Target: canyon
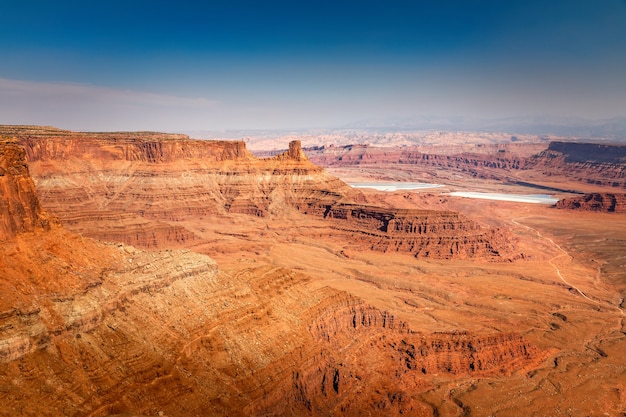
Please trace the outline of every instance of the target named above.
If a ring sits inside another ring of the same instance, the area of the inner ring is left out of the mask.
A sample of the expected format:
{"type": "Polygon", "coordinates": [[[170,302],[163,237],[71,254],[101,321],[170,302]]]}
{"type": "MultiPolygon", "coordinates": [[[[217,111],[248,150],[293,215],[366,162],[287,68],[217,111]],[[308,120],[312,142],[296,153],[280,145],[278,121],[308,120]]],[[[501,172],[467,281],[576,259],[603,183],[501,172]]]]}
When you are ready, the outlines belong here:
{"type": "Polygon", "coordinates": [[[407,251],[417,256],[457,257],[476,256],[501,256],[509,250],[506,232],[486,230],[458,213],[408,210],[392,210],[364,204],[363,195],[307,160],[298,141],[292,141],[290,149],[270,159],[257,159],[247,150],[243,142],[216,142],[196,141],[174,137],[164,140],[108,135],[86,137],[79,135],[54,136],[46,133],[38,136],[28,135],[19,142],[24,146],[43,204],[59,216],[64,225],[71,230],[100,239],[111,240],[146,248],[158,247],[165,241],[181,247],[202,239],[197,238],[202,229],[194,225],[206,219],[233,214],[242,214],[260,217],[282,216],[294,211],[328,220],[324,227],[333,229],[333,234],[344,236],[343,240],[354,242],[354,248],[377,248],[381,250],[407,251]]]}
{"type": "MultiPolygon", "coordinates": [[[[507,202],[477,202],[435,193],[357,191],[335,176],[328,156],[325,169],[313,163],[317,154],[292,141],[287,149],[263,159],[253,155],[242,141],[197,141],[184,136],[149,132],[115,133],[70,132],[52,128],[4,126],[0,130],[0,210],[2,214],[0,320],[0,415],[98,416],[121,415],[303,415],[514,416],[522,409],[529,415],[620,415],[626,412],[624,299],[626,288],[622,258],[626,219],[622,213],[569,210],[507,202]]],[[[549,169],[544,152],[567,154],[560,148],[532,145],[533,150],[517,145],[450,159],[419,156],[420,164],[389,161],[352,163],[360,158],[342,158],[336,168],[355,177],[374,176],[382,163],[396,166],[384,174],[401,180],[409,175],[397,166],[419,166],[423,173],[442,172],[423,162],[446,163],[456,182],[488,186],[500,180],[524,189],[520,181],[548,187],[620,188],[602,179],[607,172],[618,173],[621,160],[603,161],[572,174],[566,170],[553,179],[539,173],[549,169]],[[364,173],[363,164],[377,168],[364,173]]],[[[558,164],[591,165],[563,155],[558,164]]]]}
{"type": "Polygon", "coordinates": [[[470,181],[482,181],[490,187],[508,185],[513,187],[524,186],[531,190],[594,192],[626,188],[626,159],[623,145],[615,145],[553,141],[546,144],[534,141],[494,143],[459,146],[433,145],[427,146],[380,147],[367,145],[317,146],[306,149],[311,160],[346,180],[360,181],[370,179],[397,181],[415,181],[432,182],[443,181],[451,186],[463,187],[470,181]]]}

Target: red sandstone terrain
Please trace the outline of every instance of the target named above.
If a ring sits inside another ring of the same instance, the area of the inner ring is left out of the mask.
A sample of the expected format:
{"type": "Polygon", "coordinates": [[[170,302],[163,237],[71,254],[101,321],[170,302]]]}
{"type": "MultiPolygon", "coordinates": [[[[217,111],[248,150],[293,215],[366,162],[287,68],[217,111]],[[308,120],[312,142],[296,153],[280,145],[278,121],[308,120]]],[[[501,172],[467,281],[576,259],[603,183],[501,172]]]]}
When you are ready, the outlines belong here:
{"type": "Polygon", "coordinates": [[[358,192],[309,161],[294,141],[287,152],[271,159],[255,159],[241,142],[207,142],[160,134],[86,134],[47,129],[11,127],[1,133],[14,138],[0,143],[2,234],[0,247],[3,276],[0,282],[0,415],[168,415],[355,415],[478,416],[551,415],[620,415],[626,412],[623,244],[626,220],[621,213],[571,212],[538,205],[460,199],[435,194],[358,192]]]}
{"type": "Polygon", "coordinates": [[[562,209],[596,211],[622,213],[626,212],[626,194],[598,193],[591,193],[580,196],[559,200],[555,207],[562,209]]]}
{"type": "Polygon", "coordinates": [[[531,190],[594,192],[600,190],[607,191],[626,188],[626,146],[584,143],[552,142],[548,144],[532,142],[516,142],[458,147],[432,146],[427,148],[416,146],[390,147],[378,147],[366,145],[326,146],[306,149],[311,161],[322,166],[345,180],[361,181],[371,179],[379,180],[437,182],[458,188],[465,188],[470,180],[475,185],[488,184],[488,189],[524,186],[531,190]]]}
{"type": "MultiPolygon", "coordinates": [[[[236,214],[269,217],[281,216],[296,212],[326,220],[321,227],[334,229],[332,234],[353,243],[354,248],[403,251],[419,256],[442,257],[500,257],[510,255],[509,237],[505,231],[488,230],[457,213],[392,209],[363,204],[364,198],[360,193],[308,161],[297,141],[292,142],[289,151],[268,159],[258,159],[248,152],[243,142],[213,142],[174,138],[163,140],[111,134],[91,135],[71,134],[60,136],[46,134],[22,135],[21,139],[43,203],[71,230],[96,238],[117,241],[142,247],[190,247],[203,244],[201,222],[236,214]]],[[[314,228],[301,233],[317,233],[314,228]]]]}

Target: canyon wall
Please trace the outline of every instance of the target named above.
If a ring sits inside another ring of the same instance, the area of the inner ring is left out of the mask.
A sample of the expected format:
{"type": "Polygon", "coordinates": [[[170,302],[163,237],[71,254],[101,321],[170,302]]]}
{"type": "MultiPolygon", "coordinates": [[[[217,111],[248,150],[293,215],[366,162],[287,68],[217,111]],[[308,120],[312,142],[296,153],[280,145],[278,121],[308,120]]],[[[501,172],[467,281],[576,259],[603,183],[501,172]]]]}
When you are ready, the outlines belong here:
{"type": "MultiPolygon", "coordinates": [[[[188,251],[145,252],[126,245],[100,242],[68,232],[61,227],[43,228],[29,220],[23,227],[14,227],[0,246],[0,388],[0,416],[61,416],[158,415],[177,416],[200,415],[354,415],[373,414],[431,416],[437,412],[419,396],[433,386],[434,378],[478,377],[504,375],[538,366],[547,354],[517,334],[418,333],[390,313],[376,308],[347,293],[327,287],[314,288],[308,275],[271,266],[259,266],[228,273],[220,272],[212,258],[188,251]]],[[[13,141],[0,142],[4,180],[10,177],[22,185],[0,188],[0,204],[4,207],[21,200],[29,202],[21,213],[37,220],[42,213],[24,162],[24,153],[13,141]]]]}
{"type": "Polygon", "coordinates": [[[626,163],[626,146],[621,145],[599,144],[587,143],[565,142],[554,141],[550,143],[547,150],[540,154],[535,158],[540,159],[545,156],[549,159],[556,157],[561,157],[565,163],[573,163],[618,164],[622,164],[626,163]]]}
{"type": "Polygon", "coordinates": [[[392,147],[386,148],[363,145],[333,146],[315,147],[307,149],[311,161],[325,167],[358,167],[365,170],[386,169],[389,173],[393,171],[447,178],[454,172],[469,178],[487,179],[515,183],[529,181],[538,183],[559,180],[571,180],[592,185],[626,188],[626,146],[588,143],[551,142],[546,149],[543,144],[516,144],[484,145],[474,151],[451,154],[442,149],[438,154],[436,147],[425,153],[420,147],[392,147]]]}
{"type": "Polygon", "coordinates": [[[337,235],[345,234],[345,241],[351,241],[362,249],[371,249],[384,252],[406,252],[418,257],[430,257],[442,259],[453,258],[489,258],[513,252],[512,240],[509,234],[501,230],[486,229],[456,212],[405,209],[401,210],[342,204],[326,207],[324,217],[341,220],[336,227],[337,235]],[[355,236],[366,235],[366,239],[355,239],[355,236]]]}
{"type": "Polygon", "coordinates": [[[438,169],[460,172],[468,176],[503,180],[507,178],[506,171],[524,169],[526,165],[527,159],[541,144],[526,144],[522,146],[507,145],[500,145],[482,146],[474,152],[465,152],[456,154],[444,153],[438,153],[436,148],[426,152],[419,147],[396,147],[382,148],[365,145],[358,145],[318,147],[307,149],[311,161],[325,167],[338,167],[353,166],[373,168],[377,167],[400,170],[420,170],[427,169],[434,172],[438,169]]]}
{"type": "Polygon", "coordinates": [[[193,230],[181,224],[182,219],[205,219],[230,213],[239,213],[260,216],[294,207],[303,210],[320,203],[331,204],[342,198],[342,194],[359,196],[346,185],[309,163],[300,161],[299,148],[294,156],[278,157],[268,161],[259,161],[247,151],[243,142],[222,142],[196,141],[183,138],[148,138],[127,134],[71,134],[50,136],[46,133],[42,135],[27,135],[19,138],[33,171],[42,202],[52,212],[56,214],[69,229],[93,237],[146,247],[186,246],[199,240],[193,230]]]}
{"type": "Polygon", "coordinates": [[[191,140],[186,138],[129,133],[92,134],[71,132],[54,134],[45,131],[40,134],[19,134],[19,141],[24,147],[43,205],[71,230],[96,238],[120,242],[145,248],[186,247],[202,244],[202,223],[233,214],[242,214],[266,218],[278,218],[292,211],[325,219],[332,232],[359,247],[372,250],[409,252],[414,255],[440,258],[499,257],[510,251],[510,237],[503,231],[487,230],[456,213],[411,211],[397,212],[365,205],[362,194],[309,161],[298,141],[293,141],[284,153],[265,159],[255,158],[241,142],[191,140]],[[391,219],[391,228],[379,226],[382,218],[391,219]],[[355,222],[356,217],[372,220],[355,222]],[[360,214],[346,216],[347,211],[360,214]]]}
{"type": "Polygon", "coordinates": [[[24,150],[15,140],[0,139],[0,191],[3,197],[0,201],[0,240],[11,238],[20,232],[31,231],[36,228],[49,228],[50,219],[41,207],[37,197],[35,187],[26,164],[24,150]]]}
{"type": "Polygon", "coordinates": [[[587,211],[593,211],[615,213],[622,213],[626,212],[626,194],[598,193],[592,193],[583,195],[559,200],[556,204],[556,208],[563,209],[587,211]]]}
{"type": "Polygon", "coordinates": [[[563,175],[577,181],[595,185],[626,188],[626,145],[608,145],[581,143],[551,142],[548,149],[530,158],[529,163],[532,168],[546,176],[563,175]]]}

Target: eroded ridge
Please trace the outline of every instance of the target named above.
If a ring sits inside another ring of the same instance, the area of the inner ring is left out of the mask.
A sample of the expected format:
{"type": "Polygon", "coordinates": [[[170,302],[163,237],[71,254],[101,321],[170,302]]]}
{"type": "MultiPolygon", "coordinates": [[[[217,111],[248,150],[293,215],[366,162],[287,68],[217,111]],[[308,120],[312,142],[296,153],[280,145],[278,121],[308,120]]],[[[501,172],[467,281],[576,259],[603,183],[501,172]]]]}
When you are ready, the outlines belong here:
{"type": "Polygon", "coordinates": [[[602,193],[590,193],[585,195],[562,199],[557,202],[556,208],[563,209],[601,212],[618,213],[622,213],[626,212],[626,194],[602,193]]]}
{"type": "Polygon", "coordinates": [[[442,259],[453,258],[494,258],[502,254],[509,254],[513,252],[511,235],[501,229],[487,230],[459,213],[448,211],[420,210],[392,210],[366,206],[341,204],[327,207],[324,213],[325,218],[343,220],[337,223],[337,231],[346,235],[346,241],[352,241],[355,246],[365,249],[370,249],[386,252],[406,252],[418,257],[430,257],[442,259]]]}
{"type": "Polygon", "coordinates": [[[0,241],[11,238],[22,232],[31,231],[37,228],[49,228],[51,219],[42,208],[37,197],[36,190],[27,165],[23,148],[14,140],[0,139],[0,189],[2,196],[0,203],[0,241]]]}
{"type": "Polygon", "coordinates": [[[216,218],[242,214],[274,220],[294,212],[326,219],[328,228],[324,234],[338,236],[362,249],[407,252],[416,256],[438,258],[509,257],[511,237],[505,231],[487,229],[453,212],[400,211],[364,205],[365,199],[362,194],[309,161],[302,149],[299,141],[293,141],[287,151],[271,158],[259,159],[248,152],[243,142],[193,140],[183,137],[144,133],[128,133],[92,134],[73,132],[49,135],[45,132],[39,135],[25,134],[18,139],[25,149],[43,205],[70,229],[88,236],[135,245],[143,248],[194,247],[203,243],[203,221],[211,222],[216,218]]]}
{"type": "MultiPolygon", "coordinates": [[[[63,262],[83,260],[83,273],[77,283],[54,287],[29,285],[30,292],[21,294],[18,305],[4,299],[0,325],[3,331],[0,343],[0,396],[3,406],[0,415],[82,415],[103,416],[126,413],[151,415],[161,411],[166,415],[303,415],[336,414],[361,415],[368,412],[384,412],[389,415],[433,415],[431,407],[420,399],[419,394],[432,387],[432,377],[502,375],[537,365],[544,354],[523,338],[515,335],[417,334],[390,313],[375,308],[346,293],[326,287],[311,291],[309,276],[270,266],[244,269],[232,275],[218,272],[209,258],[189,252],[142,252],[126,246],[107,245],[69,236],[61,245],[40,236],[38,252],[54,246],[57,256],[47,262],[59,267],[56,280],[70,280],[73,273],[62,274],[63,262]],[[99,251],[97,262],[82,254],[74,260],[71,251],[99,251]]],[[[29,257],[29,262],[37,264],[37,257],[29,257]]]]}
{"type": "MultiPolygon", "coordinates": [[[[550,313],[551,329],[531,329],[527,323],[501,330],[493,326],[474,326],[471,332],[454,323],[459,330],[441,333],[410,326],[396,315],[398,304],[374,307],[384,287],[372,289],[370,302],[363,301],[370,290],[346,279],[344,285],[364,291],[362,299],[309,274],[262,263],[260,254],[244,261],[233,260],[221,271],[210,257],[189,251],[143,251],[123,244],[105,243],[82,237],[53,223],[48,227],[19,228],[0,245],[0,415],[83,416],[106,416],[119,414],[180,416],[197,415],[440,415],[451,406],[460,414],[491,399],[485,393],[519,392],[517,383],[542,389],[541,375],[558,376],[565,372],[579,373],[581,357],[596,375],[608,375],[611,410],[619,408],[619,378],[624,372],[616,333],[585,343],[593,353],[564,350],[555,357],[550,342],[568,327],[576,327],[588,319],[597,320],[603,311],[566,306],[550,313]],[[465,397],[480,394],[481,399],[468,403],[465,397]],[[451,393],[464,384],[468,388],[451,393]]],[[[372,210],[366,214],[348,204],[353,219],[319,218],[319,222],[343,222],[367,230],[386,224],[386,233],[419,232],[418,222],[384,217],[396,211],[372,210]]],[[[459,291],[462,287],[453,279],[441,287],[442,302],[432,304],[452,327],[456,313],[443,301],[449,290],[459,291]]],[[[492,302],[509,306],[507,311],[490,306],[495,321],[499,314],[520,314],[512,297],[502,297],[492,302]]],[[[539,300],[519,303],[533,314],[546,315],[539,300]]],[[[463,312],[471,312],[470,289],[461,289],[468,301],[463,312]]],[[[563,386],[566,403],[577,394],[563,386]]],[[[15,197],[1,189],[0,203],[15,197]]],[[[541,390],[526,402],[544,398],[541,390]]],[[[456,226],[445,226],[440,231],[453,233],[456,226]]],[[[426,279],[424,273],[406,279],[426,279]]],[[[470,288],[474,276],[463,281],[470,288]]],[[[24,160],[13,158],[18,167],[24,160]]]]}

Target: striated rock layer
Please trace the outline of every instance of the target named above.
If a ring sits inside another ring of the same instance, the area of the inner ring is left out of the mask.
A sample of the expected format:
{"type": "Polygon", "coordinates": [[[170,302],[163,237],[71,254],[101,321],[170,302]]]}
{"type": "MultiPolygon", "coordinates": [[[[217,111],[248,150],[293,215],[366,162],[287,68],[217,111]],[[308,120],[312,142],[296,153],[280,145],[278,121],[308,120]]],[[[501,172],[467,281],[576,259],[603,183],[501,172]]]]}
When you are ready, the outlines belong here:
{"type": "Polygon", "coordinates": [[[388,174],[393,171],[439,177],[450,178],[450,172],[454,172],[464,177],[502,181],[529,185],[526,181],[537,183],[548,182],[556,180],[571,180],[597,186],[626,188],[626,146],[586,143],[550,142],[547,148],[541,144],[506,144],[481,146],[476,150],[450,154],[443,149],[439,152],[435,149],[425,150],[416,146],[382,148],[365,145],[359,145],[314,147],[308,150],[312,161],[325,167],[358,167],[377,173],[377,168],[388,174]]]}
{"type": "MultiPolygon", "coordinates": [[[[306,276],[274,268],[249,269],[227,278],[215,274],[215,266],[205,257],[190,253],[147,254],[100,244],[99,251],[110,263],[99,279],[83,288],[47,294],[36,288],[28,307],[4,309],[0,321],[4,330],[0,342],[0,400],[3,405],[0,415],[95,416],[129,413],[176,416],[201,415],[361,415],[369,413],[392,415],[433,415],[433,409],[418,396],[433,386],[432,378],[500,376],[538,366],[546,354],[519,335],[417,334],[386,312],[379,311],[346,294],[330,289],[308,291],[306,276]]],[[[68,249],[77,241],[69,239],[68,249]]]]}
{"type": "Polygon", "coordinates": [[[20,232],[31,231],[37,228],[49,228],[50,219],[42,209],[36,194],[35,187],[24,158],[24,149],[14,140],[0,140],[0,192],[3,197],[0,201],[0,240],[10,239],[20,232]]]}
{"type": "Polygon", "coordinates": [[[622,213],[626,212],[626,194],[598,193],[592,193],[583,195],[559,200],[554,207],[561,209],[604,212],[615,213],[622,213]]]}
{"type": "Polygon", "coordinates": [[[71,134],[64,136],[24,136],[21,140],[34,173],[43,203],[71,229],[94,237],[147,247],[161,247],[173,244],[186,245],[197,240],[197,235],[180,224],[181,220],[192,218],[207,218],[230,213],[241,213],[264,217],[271,211],[280,212],[287,205],[304,209],[320,202],[334,202],[341,198],[339,191],[350,194],[350,188],[310,164],[301,163],[297,158],[277,158],[271,161],[259,161],[246,150],[244,142],[216,142],[136,137],[132,135],[102,135],[71,134]],[[311,184],[324,183],[324,188],[318,190],[311,184]]]}
{"type": "Polygon", "coordinates": [[[439,154],[436,149],[425,150],[418,146],[396,147],[385,148],[366,145],[358,145],[319,147],[309,149],[311,161],[325,167],[339,167],[354,166],[363,167],[367,169],[388,168],[390,172],[394,170],[419,171],[427,168],[431,174],[440,169],[449,172],[458,172],[471,177],[486,179],[508,180],[507,172],[523,169],[527,166],[527,157],[540,148],[541,144],[525,144],[519,145],[504,144],[500,145],[483,146],[471,152],[456,153],[452,154],[444,153],[445,149],[441,149],[439,154]]]}
{"type": "Polygon", "coordinates": [[[359,247],[376,250],[408,252],[415,255],[443,258],[460,257],[498,257],[510,251],[510,236],[502,231],[486,230],[459,214],[448,212],[396,211],[363,205],[364,198],[360,193],[310,162],[302,151],[299,141],[293,141],[287,151],[271,158],[259,159],[247,151],[244,142],[215,142],[125,133],[98,134],[74,133],[51,135],[45,133],[20,135],[20,143],[25,147],[43,204],[70,229],[88,236],[149,248],[170,247],[191,247],[202,242],[202,221],[235,214],[245,214],[260,217],[279,217],[293,211],[326,219],[334,234],[359,247]]]}
{"type": "Polygon", "coordinates": [[[342,220],[336,228],[338,234],[345,234],[345,238],[348,242],[351,235],[359,234],[368,235],[368,239],[358,242],[361,248],[389,252],[408,252],[417,257],[457,258],[491,257],[500,255],[499,250],[508,251],[512,250],[507,234],[500,230],[485,230],[472,221],[457,213],[414,209],[394,210],[358,205],[341,204],[327,207],[323,217],[342,220]]]}

